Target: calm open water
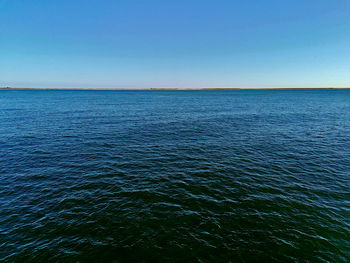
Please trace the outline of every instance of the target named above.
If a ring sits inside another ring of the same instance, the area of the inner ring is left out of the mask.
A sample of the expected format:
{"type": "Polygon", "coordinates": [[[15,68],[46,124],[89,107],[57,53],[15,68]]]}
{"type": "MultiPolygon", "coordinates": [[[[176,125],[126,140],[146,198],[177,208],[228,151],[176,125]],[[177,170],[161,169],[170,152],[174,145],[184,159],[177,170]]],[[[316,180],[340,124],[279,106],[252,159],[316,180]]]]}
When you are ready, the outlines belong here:
{"type": "Polygon", "coordinates": [[[320,90],[276,91],[0,91],[0,262],[165,262],[350,262],[350,90],[320,90]]]}

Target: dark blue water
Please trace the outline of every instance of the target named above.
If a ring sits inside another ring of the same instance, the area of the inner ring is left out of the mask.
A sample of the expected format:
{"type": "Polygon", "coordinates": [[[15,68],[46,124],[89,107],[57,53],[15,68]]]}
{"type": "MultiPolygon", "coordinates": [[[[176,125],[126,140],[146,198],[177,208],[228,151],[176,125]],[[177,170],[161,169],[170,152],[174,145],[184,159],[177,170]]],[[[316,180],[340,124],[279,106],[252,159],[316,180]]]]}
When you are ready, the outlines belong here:
{"type": "Polygon", "coordinates": [[[0,262],[14,262],[230,262],[350,262],[350,90],[320,90],[276,91],[0,91],[0,262]]]}

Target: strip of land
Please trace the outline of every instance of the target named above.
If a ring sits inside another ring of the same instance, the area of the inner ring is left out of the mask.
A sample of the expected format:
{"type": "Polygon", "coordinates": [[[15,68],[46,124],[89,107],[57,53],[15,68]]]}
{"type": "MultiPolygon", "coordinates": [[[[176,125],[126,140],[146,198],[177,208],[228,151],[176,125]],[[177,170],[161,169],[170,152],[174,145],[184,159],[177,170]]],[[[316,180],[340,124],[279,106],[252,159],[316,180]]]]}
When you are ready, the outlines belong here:
{"type": "Polygon", "coordinates": [[[237,90],[311,90],[320,89],[325,90],[342,89],[340,90],[346,89],[350,89],[350,87],[341,87],[343,88],[336,87],[332,87],[310,88],[26,88],[6,87],[0,87],[0,90],[68,90],[66,91],[73,90],[87,90],[104,91],[102,90],[109,91],[198,91],[196,90],[203,91],[207,90],[209,91],[213,91],[218,90],[222,91],[237,90]]]}

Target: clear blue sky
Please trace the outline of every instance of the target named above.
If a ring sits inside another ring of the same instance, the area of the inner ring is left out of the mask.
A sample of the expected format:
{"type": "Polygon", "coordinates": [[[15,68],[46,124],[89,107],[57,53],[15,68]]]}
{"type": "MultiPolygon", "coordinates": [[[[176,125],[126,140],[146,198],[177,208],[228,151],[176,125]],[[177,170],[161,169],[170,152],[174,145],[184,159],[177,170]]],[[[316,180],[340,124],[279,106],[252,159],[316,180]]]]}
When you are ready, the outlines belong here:
{"type": "Polygon", "coordinates": [[[154,87],[305,87],[350,86],[350,0],[223,0],[218,1],[212,0],[117,0],[113,1],[87,0],[0,0],[0,86],[29,87],[138,87],[143,88],[154,87]]]}

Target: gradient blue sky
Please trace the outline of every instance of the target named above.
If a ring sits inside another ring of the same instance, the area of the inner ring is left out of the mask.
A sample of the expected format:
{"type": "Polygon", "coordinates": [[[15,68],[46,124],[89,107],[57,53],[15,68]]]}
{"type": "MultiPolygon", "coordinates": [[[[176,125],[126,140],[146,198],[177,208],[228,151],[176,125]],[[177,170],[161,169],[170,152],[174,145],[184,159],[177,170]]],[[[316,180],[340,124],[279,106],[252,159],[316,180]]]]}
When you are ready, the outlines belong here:
{"type": "Polygon", "coordinates": [[[350,86],[350,0],[344,0],[217,0],[172,0],[117,0],[113,1],[81,0],[0,0],[0,86],[27,87],[58,87],[67,88],[72,87],[117,88],[182,87],[186,88],[215,87],[267,88],[272,87],[343,87],[350,86]]]}

